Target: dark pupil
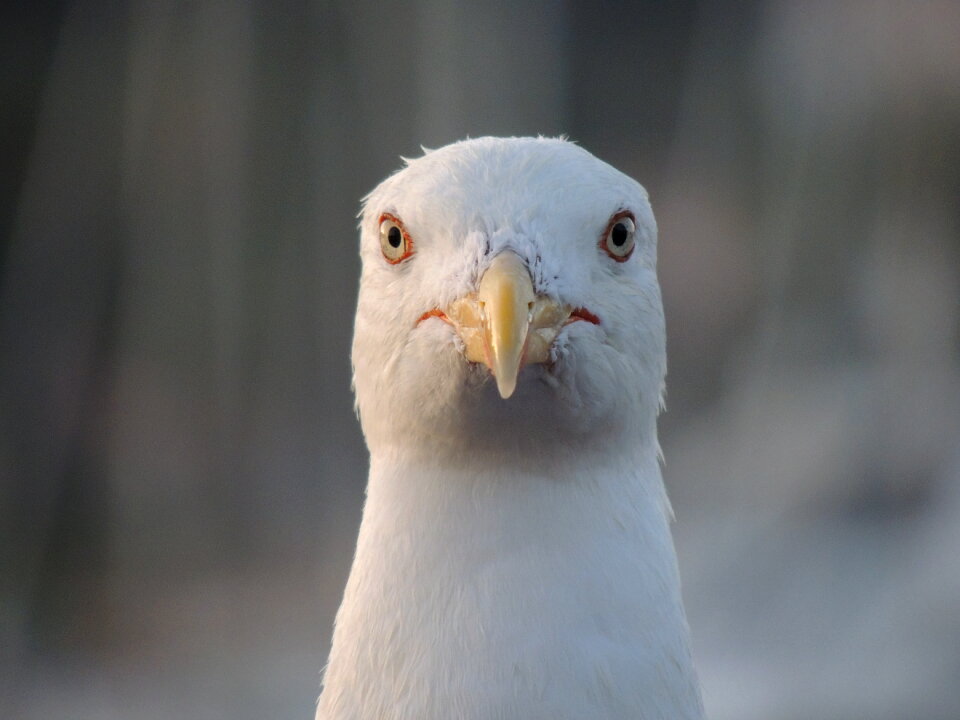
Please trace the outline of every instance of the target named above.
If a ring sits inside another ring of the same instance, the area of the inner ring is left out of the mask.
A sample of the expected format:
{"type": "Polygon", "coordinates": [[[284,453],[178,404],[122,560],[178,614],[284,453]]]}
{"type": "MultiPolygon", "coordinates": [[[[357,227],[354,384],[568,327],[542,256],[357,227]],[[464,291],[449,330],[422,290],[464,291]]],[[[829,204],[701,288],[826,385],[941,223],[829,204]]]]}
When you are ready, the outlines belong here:
{"type": "Polygon", "coordinates": [[[399,248],[401,244],[402,240],[402,233],[398,227],[394,226],[389,229],[388,234],[388,241],[390,245],[394,248],[399,248]]]}
{"type": "Polygon", "coordinates": [[[611,238],[614,245],[621,248],[627,240],[628,235],[628,231],[626,227],[623,223],[618,223],[614,225],[611,234],[611,238]]]}

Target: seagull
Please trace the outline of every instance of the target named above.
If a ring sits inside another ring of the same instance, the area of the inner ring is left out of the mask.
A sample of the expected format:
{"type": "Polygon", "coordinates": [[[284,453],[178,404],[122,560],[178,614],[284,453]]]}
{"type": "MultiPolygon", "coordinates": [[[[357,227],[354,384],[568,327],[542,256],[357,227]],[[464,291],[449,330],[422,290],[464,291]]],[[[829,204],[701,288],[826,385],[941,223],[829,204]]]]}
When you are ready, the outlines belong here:
{"type": "Polygon", "coordinates": [[[656,271],[657,228],[643,186],[565,138],[483,138],[454,143],[407,162],[365,198],[360,227],[361,277],[352,353],[356,406],[370,455],[369,480],[354,560],[336,621],[316,716],[318,720],[425,720],[700,719],[704,710],[692,661],[670,524],[672,513],[662,481],[656,419],[662,404],[666,366],[664,314],[656,271]]]}

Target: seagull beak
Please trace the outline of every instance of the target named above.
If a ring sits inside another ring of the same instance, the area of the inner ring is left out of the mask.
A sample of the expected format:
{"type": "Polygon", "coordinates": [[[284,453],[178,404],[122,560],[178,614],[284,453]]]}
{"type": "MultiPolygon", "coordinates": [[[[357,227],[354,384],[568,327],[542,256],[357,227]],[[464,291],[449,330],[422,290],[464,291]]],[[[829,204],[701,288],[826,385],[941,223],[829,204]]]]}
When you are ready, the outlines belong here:
{"type": "Polygon", "coordinates": [[[436,309],[423,313],[417,324],[431,317],[438,317],[454,326],[463,342],[463,351],[468,361],[485,364],[494,375],[500,395],[505,399],[514,394],[520,369],[527,364],[550,362],[552,345],[561,329],[569,323],[580,320],[600,325],[600,319],[585,309],[561,304],[546,296],[535,294],[531,277],[522,259],[513,251],[504,251],[495,257],[481,279],[477,293],[460,298],[444,310],[436,309]]]}
{"type": "Polygon", "coordinates": [[[507,251],[496,256],[481,279],[478,291],[478,300],[483,331],[485,361],[495,377],[501,398],[509,398],[514,392],[525,349],[535,296],[531,278],[521,258],[513,252],[507,251]]]}

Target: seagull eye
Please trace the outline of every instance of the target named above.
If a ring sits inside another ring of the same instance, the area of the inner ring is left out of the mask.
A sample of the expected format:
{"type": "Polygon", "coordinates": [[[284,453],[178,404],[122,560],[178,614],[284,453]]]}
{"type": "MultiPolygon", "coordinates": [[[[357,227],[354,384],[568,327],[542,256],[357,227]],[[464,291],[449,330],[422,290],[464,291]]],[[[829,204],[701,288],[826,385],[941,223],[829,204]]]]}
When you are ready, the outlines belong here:
{"type": "Polygon", "coordinates": [[[615,214],[609,222],[604,235],[601,239],[601,247],[610,257],[619,262],[624,262],[630,257],[635,245],[635,234],[636,228],[634,216],[628,211],[622,211],[615,214]]]}
{"type": "Polygon", "coordinates": [[[385,259],[392,264],[396,264],[404,260],[413,253],[413,242],[399,218],[391,214],[385,213],[380,218],[380,246],[385,259]]]}

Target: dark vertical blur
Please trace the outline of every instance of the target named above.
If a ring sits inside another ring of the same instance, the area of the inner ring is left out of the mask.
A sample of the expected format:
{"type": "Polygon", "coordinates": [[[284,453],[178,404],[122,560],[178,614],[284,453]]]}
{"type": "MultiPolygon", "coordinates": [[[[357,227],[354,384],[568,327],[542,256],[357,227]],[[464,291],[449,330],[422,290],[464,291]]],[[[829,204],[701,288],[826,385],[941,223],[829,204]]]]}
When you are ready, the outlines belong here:
{"type": "Polygon", "coordinates": [[[37,3],[0,10],[0,356],[0,716],[22,718],[311,717],[332,621],[349,565],[362,501],[367,459],[352,410],[348,356],[358,268],[355,220],[360,198],[406,157],[466,136],[564,133],[648,186],[660,226],[660,273],[669,318],[669,409],[661,425],[687,601],[708,710],[713,718],[956,718],[960,709],[960,390],[960,54],[958,5],[948,2],[551,2],[158,2],[37,3]]]}

